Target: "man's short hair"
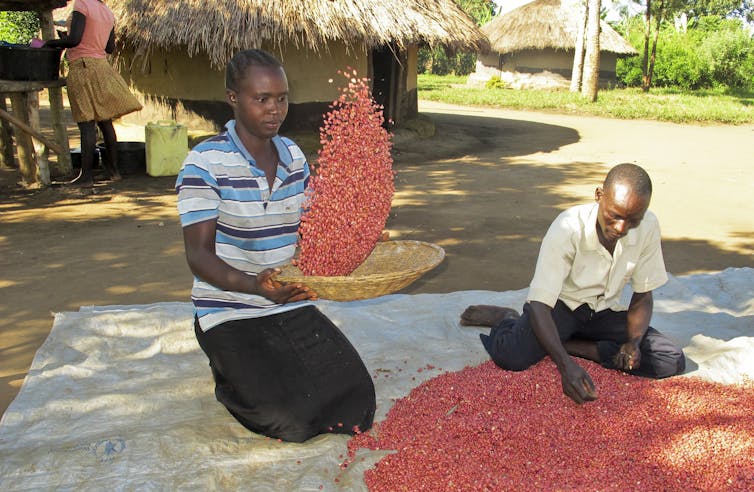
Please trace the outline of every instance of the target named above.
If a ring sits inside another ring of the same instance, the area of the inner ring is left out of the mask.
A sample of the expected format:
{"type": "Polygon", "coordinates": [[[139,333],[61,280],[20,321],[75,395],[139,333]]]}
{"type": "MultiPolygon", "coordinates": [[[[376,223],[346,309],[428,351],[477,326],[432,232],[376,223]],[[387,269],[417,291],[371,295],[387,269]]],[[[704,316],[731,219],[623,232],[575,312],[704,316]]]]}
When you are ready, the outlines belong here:
{"type": "Polygon", "coordinates": [[[633,192],[641,196],[651,196],[652,192],[652,185],[651,180],[647,172],[640,166],[630,163],[623,163],[615,166],[609,171],[603,184],[603,189],[608,191],[614,184],[621,183],[629,185],[633,192]]]}
{"type": "Polygon", "coordinates": [[[234,91],[238,91],[239,83],[248,67],[255,65],[273,67],[282,67],[281,62],[268,52],[258,49],[250,49],[241,51],[235,54],[229,62],[226,68],[226,88],[234,91]]]}

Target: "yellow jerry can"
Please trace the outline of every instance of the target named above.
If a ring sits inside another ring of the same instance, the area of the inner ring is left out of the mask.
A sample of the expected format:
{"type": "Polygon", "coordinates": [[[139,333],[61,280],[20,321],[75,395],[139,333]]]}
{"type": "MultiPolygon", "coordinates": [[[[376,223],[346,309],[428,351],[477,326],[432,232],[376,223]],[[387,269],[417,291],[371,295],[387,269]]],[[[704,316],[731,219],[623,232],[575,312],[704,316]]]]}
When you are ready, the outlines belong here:
{"type": "Polygon", "coordinates": [[[145,130],[146,170],[150,176],[173,176],[178,174],[184,160],[188,153],[188,141],[187,128],[173,120],[161,120],[154,122],[150,122],[146,125],[145,130]]]}

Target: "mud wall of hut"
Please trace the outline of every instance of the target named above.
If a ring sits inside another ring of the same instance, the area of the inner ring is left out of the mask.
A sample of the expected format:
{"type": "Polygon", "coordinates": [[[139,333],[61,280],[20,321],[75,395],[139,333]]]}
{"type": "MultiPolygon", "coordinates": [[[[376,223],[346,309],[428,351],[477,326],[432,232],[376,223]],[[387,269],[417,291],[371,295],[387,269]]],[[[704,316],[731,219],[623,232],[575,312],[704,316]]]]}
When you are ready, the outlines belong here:
{"type": "MultiPolygon", "coordinates": [[[[538,73],[546,70],[561,75],[567,79],[571,78],[574,50],[543,49],[541,50],[524,50],[513,53],[501,54],[495,53],[480,55],[478,59],[482,67],[477,67],[477,72],[483,72],[491,76],[501,71],[525,73],[538,73]]],[[[617,54],[603,51],[600,55],[600,79],[605,82],[615,83],[616,78],[616,72],[617,54]]]]}
{"type": "MultiPolygon", "coordinates": [[[[212,68],[208,57],[202,53],[189,58],[185,51],[171,50],[153,50],[147,58],[125,48],[121,54],[118,65],[122,73],[144,106],[144,110],[124,117],[126,123],[144,124],[158,120],[176,120],[193,130],[218,131],[232,117],[232,113],[225,101],[225,71],[212,68]]],[[[333,42],[327,52],[316,53],[312,51],[287,48],[280,50],[266,48],[277,56],[285,66],[290,90],[290,109],[283,130],[316,128],[328,106],[338,95],[338,87],[344,80],[336,71],[350,67],[367,76],[369,62],[366,50],[360,50],[333,42]]]]}

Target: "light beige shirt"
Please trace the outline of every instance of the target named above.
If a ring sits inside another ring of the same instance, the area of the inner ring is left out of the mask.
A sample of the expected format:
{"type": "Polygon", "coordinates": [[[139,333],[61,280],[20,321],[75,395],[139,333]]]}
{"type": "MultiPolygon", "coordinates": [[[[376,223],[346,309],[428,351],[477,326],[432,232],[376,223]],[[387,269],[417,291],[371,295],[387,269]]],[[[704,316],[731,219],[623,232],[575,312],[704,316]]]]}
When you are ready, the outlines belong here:
{"type": "Polygon", "coordinates": [[[639,225],[618,241],[612,256],[599,242],[597,231],[597,219],[598,203],[573,207],[561,213],[551,225],[542,242],[534,276],[529,288],[527,300],[541,302],[553,308],[559,298],[572,310],[585,303],[596,312],[608,309],[623,310],[619,300],[624,287],[630,280],[633,291],[640,293],[651,291],[664,284],[667,278],[661,247],[659,223],[655,215],[648,210],[639,225]]]}

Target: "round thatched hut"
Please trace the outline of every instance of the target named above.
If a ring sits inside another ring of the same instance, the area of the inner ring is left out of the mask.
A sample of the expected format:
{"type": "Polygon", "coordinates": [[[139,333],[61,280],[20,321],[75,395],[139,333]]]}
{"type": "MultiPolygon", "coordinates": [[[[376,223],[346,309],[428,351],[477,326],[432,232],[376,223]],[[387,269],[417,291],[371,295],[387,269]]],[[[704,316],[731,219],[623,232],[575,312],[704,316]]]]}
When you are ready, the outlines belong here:
{"type": "Polygon", "coordinates": [[[398,122],[417,114],[416,76],[418,46],[422,43],[472,51],[482,48],[487,41],[472,20],[451,0],[107,0],[115,14],[121,71],[145,106],[144,110],[124,118],[128,122],[142,123],[158,119],[177,119],[192,128],[216,130],[233,116],[224,101],[224,66],[232,55],[241,49],[262,48],[274,53],[284,64],[289,78],[291,104],[286,127],[317,127],[329,103],[338,96],[337,88],[342,79],[336,72],[350,67],[373,80],[375,99],[385,106],[386,117],[398,122]]]}
{"type": "MultiPolygon", "coordinates": [[[[494,76],[498,76],[513,87],[569,88],[577,37],[582,15],[573,0],[536,0],[496,17],[480,28],[489,39],[490,51],[485,51],[479,55],[476,70],[469,78],[470,85],[482,84],[494,76]]],[[[602,20],[600,39],[600,84],[615,84],[616,61],[618,57],[637,55],[637,51],[613,29],[602,20]]]]}

